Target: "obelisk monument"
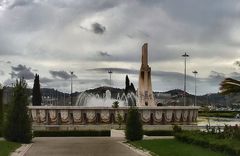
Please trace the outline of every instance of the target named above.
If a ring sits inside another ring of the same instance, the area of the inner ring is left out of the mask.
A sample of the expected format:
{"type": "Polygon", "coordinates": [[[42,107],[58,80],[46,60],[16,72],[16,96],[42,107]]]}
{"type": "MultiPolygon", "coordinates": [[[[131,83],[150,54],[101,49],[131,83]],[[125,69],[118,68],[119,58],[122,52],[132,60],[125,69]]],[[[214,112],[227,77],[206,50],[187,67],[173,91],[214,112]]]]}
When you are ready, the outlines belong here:
{"type": "Polygon", "coordinates": [[[146,42],[142,47],[142,62],[139,75],[139,79],[138,94],[138,101],[137,106],[156,106],[156,105],[153,94],[152,90],[151,75],[151,69],[148,64],[148,45],[146,42]]]}

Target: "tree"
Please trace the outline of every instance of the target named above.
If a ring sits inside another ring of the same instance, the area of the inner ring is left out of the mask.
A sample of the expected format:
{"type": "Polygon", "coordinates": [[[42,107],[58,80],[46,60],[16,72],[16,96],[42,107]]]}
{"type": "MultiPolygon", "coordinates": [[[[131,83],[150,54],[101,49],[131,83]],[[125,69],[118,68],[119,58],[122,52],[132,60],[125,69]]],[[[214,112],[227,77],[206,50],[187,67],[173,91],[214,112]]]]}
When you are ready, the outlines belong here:
{"type": "Polygon", "coordinates": [[[129,89],[130,79],[129,81],[128,75],[126,75],[125,82],[125,94],[127,95],[129,89]]]}
{"type": "Polygon", "coordinates": [[[3,131],[3,135],[6,140],[15,142],[28,143],[31,141],[32,137],[31,126],[31,122],[28,113],[27,105],[28,105],[27,85],[27,84],[24,79],[19,79],[21,80],[17,80],[15,85],[13,89],[13,94],[7,115],[6,119],[4,122],[3,131]]]}
{"type": "Polygon", "coordinates": [[[221,82],[220,86],[220,90],[222,94],[227,94],[240,92],[240,81],[230,78],[226,78],[225,80],[221,82]]]}
{"type": "Polygon", "coordinates": [[[117,113],[117,122],[119,126],[119,129],[121,129],[121,126],[123,122],[123,119],[121,115],[119,114],[121,113],[117,113]]]}
{"type": "Polygon", "coordinates": [[[35,106],[41,106],[42,100],[40,88],[39,75],[36,74],[35,76],[33,88],[32,95],[32,105],[35,106]]]}
{"type": "Polygon", "coordinates": [[[0,134],[1,132],[1,128],[3,121],[3,89],[0,83],[0,134]]]}
{"type": "Polygon", "coordinates": [[[143,130],[141,121],[139,113],[137,109],[133,107],[131,107],[128,112],[128,115],[126,125],[125,135],[127,140],[132,141],[141,140],[143,137],[143,130]]]}
{"type": "Polygon", "coordinates": [[[119,102],[118,101],[114,101],[112,105],[112,108],[118,108],[119,106],[119,102]]]}
{"type": "Polygon", "coordinates": [[[128,93],[132,93],[136,94],[136,91],[134,86],[132,82],[130,85],[130,81],[128,75],[126,75],[125,82],[125,91],[124,89],[126,96],[128,93]]]}

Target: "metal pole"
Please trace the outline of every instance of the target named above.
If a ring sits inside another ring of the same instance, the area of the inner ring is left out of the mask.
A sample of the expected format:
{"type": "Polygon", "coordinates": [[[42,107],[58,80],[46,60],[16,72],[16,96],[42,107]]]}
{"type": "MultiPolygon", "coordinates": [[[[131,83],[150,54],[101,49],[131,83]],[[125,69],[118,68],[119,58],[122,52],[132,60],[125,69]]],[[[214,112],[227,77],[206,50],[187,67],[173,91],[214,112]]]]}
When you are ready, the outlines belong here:
{"type": "Polygon", "coordinates": [[[65,99],[66,101],[65,96],[65,92],[64,94],[64,106],[66,106],[65,103],[65,99]]]}
{"type": "Polygon", "coordinates": [[[185,54],[181,56],[184,57],[184,106],[186,106],[186,58],[190,56],[185,53],[185,54]]]}
{"type": "Polygon", "coordinates": [[[110,69],[108,72],[110,75],[110,88],[111,86],[111,77],[112,71],[110,69]]]}
{"type": "Polygon", "coordinates": [[[197,104],[197,94],[196,96],[197,91],[196,80],[196,76],[198,72],[196,70],[194,71],[193,72],[194,76],[195,74],[195,99],[194,106],[198,105],[197,104]]]}
{"type": "Polygon", "coordinates": [[[72,95],[73,89],[72,79],[73,75],[73,71],[69,72],[71,73],[71,92],[70,96],[71,100],[71,105],[72,107],[73,99],[72,95]]]}

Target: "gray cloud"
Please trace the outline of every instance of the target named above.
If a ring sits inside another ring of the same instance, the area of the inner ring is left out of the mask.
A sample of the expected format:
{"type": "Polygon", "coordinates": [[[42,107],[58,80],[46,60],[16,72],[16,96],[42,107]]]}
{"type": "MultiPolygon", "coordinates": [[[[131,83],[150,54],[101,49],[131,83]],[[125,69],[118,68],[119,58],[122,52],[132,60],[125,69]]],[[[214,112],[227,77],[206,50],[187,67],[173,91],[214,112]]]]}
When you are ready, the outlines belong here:
{"type": "Polygon", "coordinates": [[[97,23],[93,23],[92,26],[91,24],[93,32],[96,34],[100,34],[100,35],[104,33],[106,31],[106,27],[96,22],[97,23]]]}
{"type": "Polygon", "coordinates": [[[0,63],[11,64],[11,61],[8,61],[0,60],[0,63]]]}
{"type": "Polygon", "coordinates": [[[88,69],[88,71],[95,71],[99,72],[106,73],[110,70],[114,73],[125,74],[137,74],[138,72],[138,70],[131,69],[119,68],[96,68],[92,69],[88,69]]]}
{"type": "Polygon", "coordinates": [[[18,64],[20,65],[13,67],[15,66],[12,66],[12,70],[18,72],[24,70],[30,70],[32,69],[25,66],[26,65],[18,64]]]}
{"type": "Polygon", "coordinates": [[[238,60],[234,62],[234,66],[235,65],[239,67],[240,67],[240,61],[238,60]]]}
{"type": "Polygon", "coordinates": [[[1,70],[0,69],[0,74],[1,76],[5,75],[5,72],[1,70]]]}
{"type": "Polygon", "coordinates": [[[226,74],[215,71],[211,71],[210,76],[209,74],[209,78],[216,79],[224,79],[225,77],[225,75],[226,74]]]}
{"type": "MultiPolygon", "coordinates": [[[[71,77],[71,76],[70,72],[62,71],[63,70],[59,71],[55,71],[51,70],[49,71],[53,78],[58,78],[66,80],[66,79],[70,79],[71,77]]],[[[74,74],[73,73],[73,78],[77,78],[78,77],[74,74]]]]}
{"type": "Polygon", "coordinates": [[[98,52],[101,57],[111,57],[113,55],[111,55],[107,52],[100,51],[98,52]]]}
{"type": "Polygon", "coordinates": [[[8,5],[8,6],[9,9],[13,9],[17,7],[20,7],[27,6],[33,3],[35,1],[33,0],[13,0],[13,2],[8,5]]]}
{"type": "MultiPolygon", "coordinates": [[[[182,87],[183,77],[178,71],[182,71],[183,65],[183,60],[181,56],[185,51],[189,52],[190,57],[188,60],[188,71],[199,70],[199,78],[198,82],[202,88],[202,92],[214,91],[218,91],[218,83],[225,77],[231,76],[239,79],[239,75],[232,64],[232,60],[236,60],[239,56],[240,41],[239,36],[240,17],[239,0],[233,0],[229,1],[223,0],[216,1],[210,0],[181,0],[183,1],[175,0],[170,1],[162,0],[115,1],[111,0],[72,1],[66,0],[10,0],[8,1],[1,1],[0,10],[0,56],[17,64],[26,64],[32,67],[33,69],[28,68],[17,72],[13,71],[13,76],[26,75],[31,76],[35,68],[39,69],[40,75],[47,78],[49,67],[53,69],[71,70],[76,71],[76,75],[80,75],[78,83],[83,88],[91,87],[105,84],[102,80],[106,79],[107,73],[107,69],[91,70],[90,75],[82,73],[85,69],[112,67],[113,72],[118,76],[115,84],[119,86],[124,85],[120,79],[123,74],[131,74],[137,81],[138,75],[139,64],[141,57],[141,47],[143,43],[149,42],[149,63],[152,68],[153,82],[156,90],[162,90],[172,88],[182,87]],[[93,77],[98,80],[88,80],[93,77]],[[210,72],[213,70],[220,73],[210,72]]],[[[43,79],[43,82],[47,82],[50,86],[55,83],[50,81],[59,80],[52,86],[57,87],[61,85],[61,80],[64,80],[70,76],[60,72],[50,79],[43,79]]],[[[9,66],[5,63],[1,63],[1,70],[9,74],[9,66]]],[[[189,88],[193,87],[193,77],[188,75],[189,88]]],[[[0,79],[2,82],[9,77],[5,73],[0,79]]],[[[69,82],[65,84],[69,87],[69,82]]]]}
{"type": "Polygon", "coordinates": [[[12,72],[10,74],[14,79],[14,77],[18,78],[22,78],[22,77],[27,80],[30,80],[34,78],[34,74],[31,70],[31,68],[21,64],[17,65],[19,66],[12,66],[11,69],[12,67],[12,72]]]}
{"type": "Polygon", "coordinates": [[[51,79],[46,77],[41,78],[40,76],[40,83],[46,84],[47,83],[53,82],[54,80],[55,79],[51,79]]]}

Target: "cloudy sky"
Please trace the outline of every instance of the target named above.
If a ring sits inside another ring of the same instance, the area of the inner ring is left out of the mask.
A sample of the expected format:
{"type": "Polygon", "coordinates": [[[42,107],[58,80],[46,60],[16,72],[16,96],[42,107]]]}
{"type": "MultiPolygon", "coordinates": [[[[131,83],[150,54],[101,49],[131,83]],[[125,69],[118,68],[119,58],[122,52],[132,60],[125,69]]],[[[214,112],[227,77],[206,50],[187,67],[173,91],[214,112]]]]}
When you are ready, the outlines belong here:
{"type": "Polygon", "coordinates": [[[90,88],[109,85],[108,69],[112,69],[113,86],[123,88],[126,73],[137,88],[138,82],[138,71],[140,67],[141,47],[146,41],[149,45],[149,64],[152,69],[152,82],[154,91],[165,91],[176,88],[183,89],[183,75],[184,61],[181,55],[186,51],[190,56],[187,62],[187,91],[193,94],[194,86],[194,77],[191,71],[196,70],[200,73],[197,75],[198,95],[213,92],[218,92],[219,84],[226,76],[240,79],[240,68],[234,63],[240,59],[240,0],[234,0],[129,0],[7,0],[0,0],[0,82],[10,86],[13,80],[23,76],[28,82],[31,88],[35,72],[39,74],[42,87],[48,87],[68,92],[70,91],[70,71],[74,71],[74,90],[80,91],[90,88]]]}

